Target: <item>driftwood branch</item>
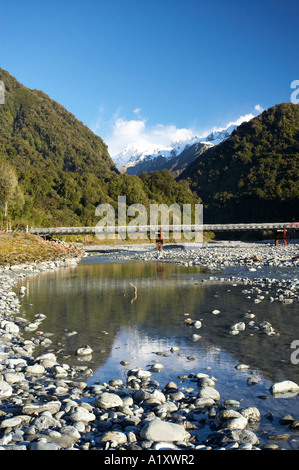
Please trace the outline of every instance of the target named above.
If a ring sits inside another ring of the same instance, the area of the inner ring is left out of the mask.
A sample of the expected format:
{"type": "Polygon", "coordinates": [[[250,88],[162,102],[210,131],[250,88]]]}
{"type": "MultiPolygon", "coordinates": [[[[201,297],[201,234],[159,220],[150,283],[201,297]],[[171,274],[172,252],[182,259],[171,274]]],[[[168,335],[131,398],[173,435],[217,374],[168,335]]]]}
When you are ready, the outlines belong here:
{"type": "Polygon", "coordinates": [[[134,291],[134,297],[131,301],[131,305],[137,298],[137,287],[131,283],[130,285],[133,287],[134,291]]]}

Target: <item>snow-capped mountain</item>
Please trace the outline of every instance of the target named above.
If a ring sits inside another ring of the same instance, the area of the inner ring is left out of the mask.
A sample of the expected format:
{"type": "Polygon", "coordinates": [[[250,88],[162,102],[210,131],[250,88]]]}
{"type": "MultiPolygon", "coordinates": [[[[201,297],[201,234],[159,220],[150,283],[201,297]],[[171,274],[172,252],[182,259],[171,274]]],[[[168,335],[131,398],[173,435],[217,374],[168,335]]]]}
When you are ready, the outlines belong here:
{"type": "Polygon", "coordinates": [[[213,144],[213,145],[217,145],[228,138],[231,134],[238,126],[233,124],[226,128],[218,131],[214,131],[212,132],[206,137],[204,139],[205,142],[209,142],[213,144]]]}
{"type": "MultiPolygon", "coordinates": [[[[115,164],[120,172],[139,175],[144,171],[162,170],[164,167],[170,170],[175,166],[176,172],[180,170],[179,157],[191,147],[197,145],[196,150],[201,150],[201,153],[210,147],[218,144],[229,137],[237,125],[232,125],[227,128],[218,131],[214,131],[205,137],[195,136],[190,139],[178,142],[171,142],[168,147],[162,146],[154,146],[145,148],[139,143],[129,145],[126,149],[113,158],[115,164]]],[[[186,165],[186,158],[184,158],[184,168],[186,165]]]]}

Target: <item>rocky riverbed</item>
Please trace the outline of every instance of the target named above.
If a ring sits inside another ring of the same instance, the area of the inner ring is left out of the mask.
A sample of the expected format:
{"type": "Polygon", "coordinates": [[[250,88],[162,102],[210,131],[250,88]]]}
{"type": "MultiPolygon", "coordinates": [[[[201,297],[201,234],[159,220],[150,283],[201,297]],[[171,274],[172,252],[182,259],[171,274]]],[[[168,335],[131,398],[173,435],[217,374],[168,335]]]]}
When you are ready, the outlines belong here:
{"type": "MultiPolygon", "coordinates": [[[[242,406],[241,402],[220,395],[217,385],[218,381],[208,370],[198,370],[187,376],[191,386],[184,386],[187,377],[180,377],[178,371],[172,382],[160,383],[156,380],[158,376],[153,370],[128,369],[125,381],[108,376],[106,382],[88,385],[88,379],[93,372],[83,362],[74,367],[60,360],[58,352],[49,352],[52,340],[42,329],[44,313],[37,314],[34,322],[25,320],[20,313],[23,291],[16,292],[17,283],[28,276],[78,263],[77,259],[2,267],[0,273],[0,450],[62,450],[67,449],[90,450],[171,450],[176,449],[193,451],[219,449],[241,450],[283,448],[285,443],[299,428],[299,417],[296,410],[290,415],[279,417],[285,432],[268,437],[268,444],[261,444],[257,431],[260,425],[261,413],[256,406],[242,406]],[[203,439],[201,432],[203,428],[210,430],[203,439]],[[181,381],[178,386],[175,379],[179,376],[181,381]]],[[[158,253],[153,250],[129,249],[120,253],[112,252],[108,256],[128,259],[153,260],[157,259],[187,264],[193,263],[220,271],[219,277],[227,266],[242,267],[258,271],[256,279],[234,278],[232,282],[242,282],[255,291],[257,301],[262,300],[256,290],[262,287],[271,290],[273,302],[298,302],[299,279],[258,278],[259,266],[298,267],[298,245],[291,245],[287,247],[258,244],[215,244],[197,249],[177,247],[158,253]]],[[[289,379],[272,385],[268,393],[278,393],[287,398],[299,392],[299,386],[289,379]]],[[[85,344],[76,353],[83,356],[91,352],[85,344]]],[[[243,325],[233,325],[232,334],[237,334],[242,331],[243,325]]],[[[275,334],[269,325],[265,325],[265,334],[275,334]]]]}

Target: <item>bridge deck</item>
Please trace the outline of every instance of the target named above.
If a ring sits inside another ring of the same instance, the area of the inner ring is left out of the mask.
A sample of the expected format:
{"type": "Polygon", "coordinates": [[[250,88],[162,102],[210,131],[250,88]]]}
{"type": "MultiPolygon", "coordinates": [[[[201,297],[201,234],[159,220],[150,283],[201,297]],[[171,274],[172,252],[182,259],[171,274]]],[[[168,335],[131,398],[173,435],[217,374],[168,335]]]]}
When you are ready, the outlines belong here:
{"type": "Polygon", "coordinates": [[[65,227],[43,228],[32,228],[28,229],[28,232],[36,235],[87,234],[112,234],[117,233],[121,234],[128,233],[134,233],[138,232],[145,233],[149,232],[152,234],[156,232],[161,228],[165,233],[174,232],[179,232],[188,231],[196,232],[238,231],[280,230],[283,230],[284,226],[288,230],[299,230],[299,223],[280,223],[260,223],[238,224],[214,224],[192,225],[174,225],[164,226],[156,225],[134,226],[114,226],[104,227],[100,226],[84,227],[65,227]]]}

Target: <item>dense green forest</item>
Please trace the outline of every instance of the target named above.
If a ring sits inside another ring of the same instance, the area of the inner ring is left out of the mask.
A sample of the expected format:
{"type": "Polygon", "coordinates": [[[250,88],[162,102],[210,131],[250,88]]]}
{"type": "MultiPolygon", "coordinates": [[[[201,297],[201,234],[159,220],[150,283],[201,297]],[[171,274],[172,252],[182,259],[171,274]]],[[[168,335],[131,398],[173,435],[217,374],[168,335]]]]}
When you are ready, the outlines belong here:
{"type": "Polygon", "coordinates": [[[299,220],[299,105],[290,103],[283,103],[270,108],[251,120],[240,125],[227,140],[208,150],[202,155],[196,158],[178,178],[178,180],[188,180],[191,185],[191,189],[201,196],[204,206],[204,223],[255,222],[288,221],[299,220]]]}
{"type": "Polygon", "coordinates": [[[23,228],[28,224],[34,226],[88,226],[96,224],[98,219],[95,215],[96,206],[101,203],[112,203],[116,209],[118,196],[126,196],[128,205],[135,203],[141,203],[148,207],[152,203],[199,203],[198,196],[191,192],[186,181],[177,183],[167,171],[157,172],[139,177],[120,174],[109,155],[107,147],[103,140],[95,134],[62,106],[48,97],[45,93],[25,87],[7,72],[0,68],[0,80],[5,84],[5,104],[0,105],[0,172],[6,180],[12,181],[12,174],[16,183],[5,191],[0,189],[1,221],[12,220],[14,228],[23,228]]]}

